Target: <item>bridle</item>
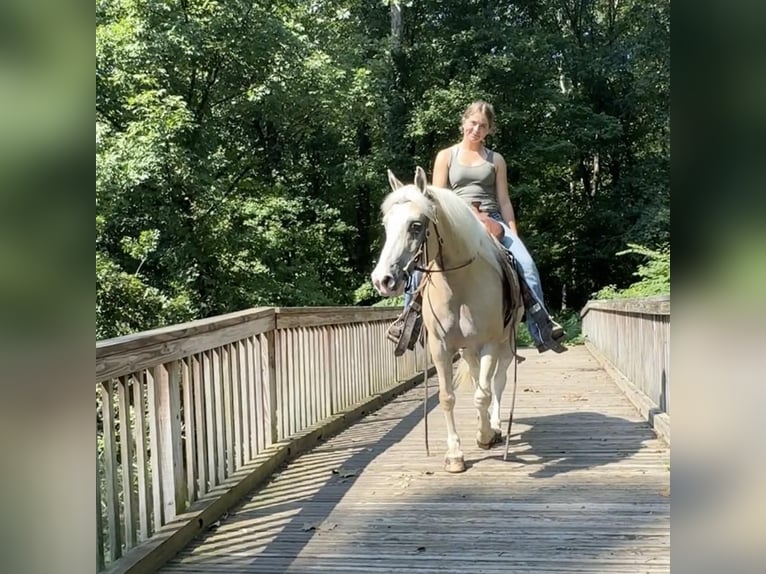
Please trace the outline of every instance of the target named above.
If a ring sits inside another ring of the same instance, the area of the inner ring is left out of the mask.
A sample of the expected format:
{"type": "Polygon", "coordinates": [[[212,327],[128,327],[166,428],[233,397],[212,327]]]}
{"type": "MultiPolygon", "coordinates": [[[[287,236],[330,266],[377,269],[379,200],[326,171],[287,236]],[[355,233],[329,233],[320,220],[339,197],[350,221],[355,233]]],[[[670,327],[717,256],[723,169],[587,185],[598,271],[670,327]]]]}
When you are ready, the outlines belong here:
{"type": "MultiPolygon", "coordinates": [[[[425,227],[419,239],[419,243],[418,248],[415,253],[404,268],[404,272],[407,277],[410,277],[411,272],[415,270],[423,272],[427,276],[433,273],[444,273],[461,269],[468,266],[476,259],[476,254],[465,262],[452,267],[445,267],[442,250],[443,246],[443,239],[435,222],[429,219],[429,225],[425,227]],[[438,262],[438,268],[435,268],[433,262],[428,262],[426,243],[427,238],[430,237],[430,228],[432,225],[436,235],[438,247],[436,258],[438,262]],[[416,265],[419,258],[428,266],[416,265]]],[[[420,287],[426,283],[422,282],[420,287]]]]}

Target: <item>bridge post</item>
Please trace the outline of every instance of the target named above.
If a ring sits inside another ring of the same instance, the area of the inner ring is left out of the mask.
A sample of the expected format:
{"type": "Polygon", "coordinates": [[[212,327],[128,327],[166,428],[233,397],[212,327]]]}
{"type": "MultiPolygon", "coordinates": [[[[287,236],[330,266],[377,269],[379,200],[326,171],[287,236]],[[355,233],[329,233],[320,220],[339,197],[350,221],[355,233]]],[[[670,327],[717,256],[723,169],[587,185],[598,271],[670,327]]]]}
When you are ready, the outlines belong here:
{"type": "Polygon", "coordinates": [[[158,489],[160,505],[155,505],[156,519],[160,518],[160,507],[163,525],[168,523],[184,510],[187,490],[183,460],[183,447],[181,437],[180,408],[180,366],[178,360],[156,366],[153,370],[154,380],[154,430],[157,434],[156,446],[158,452],[153,452],[152,456],[155,466],[152,479],[158,489]]]}
{"type": "Polygon", "coordinates": [[[334,327],[329,327],[324,331],[325,344],[325,348],[327,359],[327,373],[328,379],[327,386],[328,391],[329,416],[336,414],[335,405],[336,371],[336,356],[334,332],[334,327]]]}
{"type": "Polygon", "coordinates": [[[275,332],[272,330],[265,333],[266,345],[262,350],[263,354],[262,363],[264,366],[264,395],[263,399],[265,403],[264,413],[266,417],[264,424],[264,429],[272,445],[279,441],[277,410],[276,355],[275,332]]]}

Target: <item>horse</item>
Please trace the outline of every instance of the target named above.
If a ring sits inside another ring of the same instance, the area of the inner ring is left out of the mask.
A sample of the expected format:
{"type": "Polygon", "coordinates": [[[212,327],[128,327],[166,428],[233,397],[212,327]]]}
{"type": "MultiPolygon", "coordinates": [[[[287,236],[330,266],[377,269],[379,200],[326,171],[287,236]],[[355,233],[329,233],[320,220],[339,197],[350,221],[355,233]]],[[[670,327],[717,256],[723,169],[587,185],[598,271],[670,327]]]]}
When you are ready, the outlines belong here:
{"type": "Polygon", "coordinates": [[[510,318],[507,323],[503,308],[504,296],[503,276],[504,248],[488,232],[470,206],[453,191],[429,185],[424,170],[417,166],[413,184],[404,185],[388,169],[388,178],[392,190],[383,201],[381,208],[386,237],[379,259],[371,275],[372,283],[379,294],[385,297],[400,295],[423,250],[426,254],[421,285],[423,292],[423,322],[428,334],[427,343],[439,380],[439,402],[445,416],[447,430],[445,471],[457,473],[465,470],[464,456],[454,418],[455,390],[463,381],[472,380],[474,387],[474,403],[478,412],[477,446],[487,450],[501,441],[500,416],[500,400],[506,384],[507,371],[515,356],[515,331],[524,314],[517,277],[511,284],[510,318]],[[453,358],[459,350],[461,355],[454,381],[452,375],[453,358]]]}

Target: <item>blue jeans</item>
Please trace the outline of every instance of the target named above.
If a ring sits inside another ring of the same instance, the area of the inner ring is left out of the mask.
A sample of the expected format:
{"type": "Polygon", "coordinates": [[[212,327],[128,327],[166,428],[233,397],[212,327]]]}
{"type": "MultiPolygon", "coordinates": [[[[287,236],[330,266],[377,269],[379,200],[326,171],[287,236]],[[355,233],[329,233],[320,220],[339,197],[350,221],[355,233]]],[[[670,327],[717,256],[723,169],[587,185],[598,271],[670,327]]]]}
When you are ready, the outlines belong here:
{"type": "MultiPolygon", "coordinates": [[[[515,259],[517,272],[529,288],[533,298],[548,315],[544,302],[540,276],[537,268],[530,254],[520,238],[512,233],[499,212],[490,212],[490,216],[501,224],[504,230],[504,235],[501,243],[508,249],[515,259]]],[[[408,306],[412,295],[422,280],[422,271],[414,271],[410,277],[406,286],[404,296],[404,306],[408,306]]],[[[530,334],[535,343],[539,345],[542,341],[539,326],[529,319],[528,313],[526,324],[530,334]]]]}

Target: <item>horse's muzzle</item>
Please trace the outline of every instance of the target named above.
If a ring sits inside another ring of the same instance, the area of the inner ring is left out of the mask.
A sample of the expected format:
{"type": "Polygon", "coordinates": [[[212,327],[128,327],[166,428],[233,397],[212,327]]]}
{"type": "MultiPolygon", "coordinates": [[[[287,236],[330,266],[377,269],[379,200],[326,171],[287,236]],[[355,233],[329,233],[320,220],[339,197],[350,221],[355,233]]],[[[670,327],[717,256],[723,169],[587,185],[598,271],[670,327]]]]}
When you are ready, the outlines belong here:
{"type": "Polygon", "coordinates": [[[387,297],[399,295],[403,292],[405,284],[401,273],[397,273],[396,276],[390,272],[381,272],[376,268],[371,275],[373,285],[380,295],[387,297]]]}

